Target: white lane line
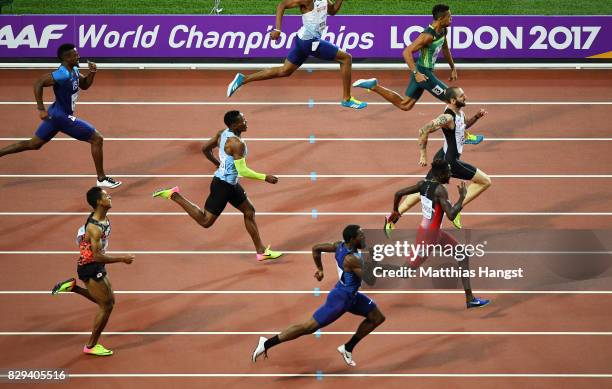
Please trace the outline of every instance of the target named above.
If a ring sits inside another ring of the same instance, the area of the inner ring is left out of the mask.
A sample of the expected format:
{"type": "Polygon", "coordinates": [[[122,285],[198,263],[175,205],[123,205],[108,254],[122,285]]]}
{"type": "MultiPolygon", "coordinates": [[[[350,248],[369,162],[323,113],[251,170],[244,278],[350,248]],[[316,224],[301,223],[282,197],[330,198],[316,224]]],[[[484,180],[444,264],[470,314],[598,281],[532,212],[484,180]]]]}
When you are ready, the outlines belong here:
{"type": "MultiPolygon", "coordinates": [[[[242,250],[212,250],[190,251],[150,251],[136,250],[134,251],[107,251],[108,254],[125,254],[178,255],[238,255],[247,254],[254,255],[256,251],[242,250]]],[[[587,255],[612,255],[612,251],[605,251],[600,251],[486,251],[486,254],[517,255],[574,255],[578,254],[587,255]]],[[[46,251],[27,251],[17,250],[15,251],[0,251],[0,255],[52,255],[79,254],[79,251],[68,250],[46,251]]],[[[283,251],[284,254],[301,255],[311,255],[312,251],[283,251]]]]}
{"type": "MultiPolygon", "coordinates": [[[[408,141],[413,142],[418,140],[418,138],[342,138],[329,138],[323,137],[305,138],[301,137],[289,138],[251,138],[243,137],[244,140],[251,142],[277,142],[294,142],[299,141],[310,142],[314,140],[314,143],[322,141],[347,142],[367,142],[408,141]]],[[[526,138],[508,138],[486,137],[486,141],[502,141],[500,142],[529,141],[543,142],[550,141],[566,141],[570,142],[577,141],[612,141],[612,138],[602,137],[584,137],[580,138],[574,137],[526,138]]],[[[104,137],[104,141],[176,141],[205,142],[210,138],[192,138],[188,137],[178,138],[163,138],[165,137],[141,138],[104,137]]],[[[17,141],[28,140],[31,138],[3,137],[0,141],[17,141]]],[[[80,142],[72,138],[56,137],[50,141],[67,141],[80,142]]],[[[443,138],[429,138],[430,141],[443,141],[443,138]]]]}
{"type": "MultiPolygon", "coordinates": [[[[370,335],[398,335],[411,336],[434,335],[442,335],[473,336],[477,335],[484,336],[612,336],[612,332],[588,331],[522,331],[411,331],[374,331],[370,335]]],[[[179,336],[216,336],[239,335],[276,335],[281,331],[113,331],[105,331],[103,335],[132,336],[170,336],[174,335],[179,336]]],[[[92,332],[58,331],[31,331],[27,332],[0,332],[0,336],[64,336],[85,335],[90,336],[92,332]]],[[[352,335],[355,331],[319,331],[319,335],[352,335]]]]}
{"type": "MultiPolygon", "coordinates": [[[[393,178],[424,178],[424,174],[316,174],[278,174],[277,177],[282,178],[290,178],[307,179],[314,181],[323,178],[378,178],[382,179],[393,178]]],[[[612,178],[612,174],[489,174],[489,177],[494,178],[512,179],[516,178],[533,179],[550,178],[554,179],[573,178],[583,179],[606,178],[612,178]]],[[[192,178],[196,179],[205,178],[212,178],[214,174],[111,174],[115,178],[192,178]]],[[[0,174],[0,178],[63,178],[78,179],[87,178],[89,179],[98,177],[93,174],[0,174]]]]}
{"type": "MultiPolygon", "coordinates": [[[[462,212],[462,215],[471,216],[612,216],[612,212],[462,212]]],[[[311,211],[309,212],[257,212],[257,216],[308,216],[312,218],[317,218],[321,216],[385,216],[390,212],[327,212],[311,211]]],[[[91,212],[63,212],[0,212],[0,217],[5,216],[78,216],[89,215],[91,212]]],[[[165,216],[169,217],[174,216],[189,216],[183,212],[118,212],[109,212],[109,215],[116,216],[143,216],[147,217],[156,216],[165,216]]],[[[230,216],[243,216],[242,212],[224,212],[223,215],[230,216]]],[[[418,212],[407,212],[402,215],[418,216],[423,214],[418,212]]]]}
{"type": "Polygon", "coordinates": [[[320,372],[316,373],[175,373],[91,373],[69,374],[69,379],[80,378],[293,378],[312,378],[323,379],[324,377],[347,378],[449,378],[579,378],[583,379],[588,378],[612,378],[612,374],[597,374],[565,373],[561,374],[549,373],[329,373],[320,372]]]}
{"type": "MultiPolygon", "coordinates": [[[[329,291],[311,289],[313,290],[181,290],[177,291],[167,290],[144,290],[114,291],[115,294],[127,294],[136,295],[141,294],[148,295],[152,294],[187,295],[215,295],[219,294],[238,295],[263,295],[267,294],[278,295],[302,295],[329,294],[329,291]]],[[[592,294],[599,295],[605,295],[612,294],[612,290],[560,290],[556,291],[538,290],[475,290],[474,293],[485,294],[503,294],[507,295],[518,294],[545,295],[549,294],[556,295],[588,295],[592,294]]],[[[370,294],[391,295],[410,295],[431,294],[435,295],[454,294],[464,295],[464,291],[460,290],[375,290],[363,289],[364,293],[370,294]]],[[[34,291],[19,291],[11,290],[9,291],[0,291],[0,295],[50,295],[50,290],[34,291]]],[[[61,294],[68,297],[71,294],[61,294]]]]}
{"type": "MultiPolygon", "coordinates": [[[[237,106],[241,105],[246,106],[296,106],[323,105],[328,105],[339,106],[339,101],[310,101],[306,100],[289,102],[285,101],[278,101],[274,102],[270,101],[242,101],[229,100],[225,101],[83,101],[78,103],[78,105],[128,105],[132,106],[137,105],[166,106],[224,106],[228,105],[237,106]]],[[[469,104],[474,105],[559,105],[563,106],[570,105],[612,105],[612,101],[476,101],[469,104]]],[[[15,105],[36,105],[35,101],[0,101],[0,105],[14,106],[15,105]]],[[[446,104],[441,102],[417,102],[416,105],[430,105],[441,106],[446,104]]],[[[391,103],[385,102],[368,102],[368,105],[391,105],[391,103]]],[[[48,101],[43,104],[51,104],[54,102],[48,101]]]]}

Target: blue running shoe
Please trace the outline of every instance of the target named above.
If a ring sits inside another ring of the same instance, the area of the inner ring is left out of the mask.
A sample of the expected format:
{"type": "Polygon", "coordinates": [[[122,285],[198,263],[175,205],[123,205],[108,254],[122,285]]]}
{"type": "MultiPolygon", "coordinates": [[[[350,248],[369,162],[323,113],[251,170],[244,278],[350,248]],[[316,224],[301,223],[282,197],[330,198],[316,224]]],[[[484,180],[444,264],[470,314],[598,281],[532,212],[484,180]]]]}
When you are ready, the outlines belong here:
{"type": "Polygon", "coordinates": [[[362,109],[366,107],[367,107],[367,103],[365,102],[360,101],[352,97],[348,100],[346,100],[341,102],[341,106],[351,108],[358,110],[362,109]]]}
{"type": "Polygon", "coordinates": [[[469,133],[466,132],[466,136],[464,142],[464,144],[476,145],[480,143],[484,140],[484,136],[482,135],[476,135],[469,133]]]}
{"type": "Polygon", "coordinates": [[[477,308],[482,307],[489,304],[490,302],[491,301],[487,299],[483,299],[475,297],[472,300],[466,303],[468,309],[473,308],[477,308]]]}
{"type": "Polygon", "coordinates": [[[236,90],[242,86],[243,81],[245,77],[243,74],[239,73],[238,72],[232,82],[228,85],[227,90],[227,96],[228,98],[232,96],[235,92],[236,90]]]}
{"type": "Polygon", "coordinates": [[[352,84],[353,87],[357,87],[364,88],[370,90],[374,88],[374,87],[378,85],[378,82],[376,78],[372,78],[370,79],[360,79],[356,81],[352,84]]]}

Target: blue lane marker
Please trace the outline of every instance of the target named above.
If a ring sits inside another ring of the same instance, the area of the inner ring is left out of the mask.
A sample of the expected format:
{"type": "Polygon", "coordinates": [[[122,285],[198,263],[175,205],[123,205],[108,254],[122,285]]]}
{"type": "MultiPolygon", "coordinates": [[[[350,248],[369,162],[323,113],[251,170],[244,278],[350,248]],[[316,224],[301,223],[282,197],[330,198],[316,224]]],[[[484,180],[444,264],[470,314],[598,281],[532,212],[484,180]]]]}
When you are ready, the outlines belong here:
{"type": "Polygon", "coordinates": [[[313,171],[313,172],[310,173],[311,182],[312,181],[316,181],[317,179],[317,173],[313,171]]]}
{"type": "Polygon", "coordinates": [[[315,135],[310,135],[309,139],[309,143],[312,144],[316,143],[315,142],[315,135]]]}
{"type": "Polygon", "coordinates": [[[320,295],[320,289],[319,287],[315,287],[314,290],[314,296],[319,297],[320,295]]]}
{"type": "Polygon", "coordinates": [[[314,106],[314,99],[310,98],[308,101],[308,106],[309,108],[313,108],[314,106]]]}
{"type": "Polygon", "coordinates": [[[323,379],[323,372],[320,370],[319,369],[316,373],[316,377],[318,381],[322,381],[323,379]]]}
{"type": "Polygon", "coordinates": [[[311,212],[311,215],[313,219],[316,219],[318,216],[317,210],[313,208],[311,212]]]}
{"type": "Polygon", "coordinates": [[[318,338],[320,338],[322,334],[320,329],[318,329],[315,333],[315,337],[318,338]]]}

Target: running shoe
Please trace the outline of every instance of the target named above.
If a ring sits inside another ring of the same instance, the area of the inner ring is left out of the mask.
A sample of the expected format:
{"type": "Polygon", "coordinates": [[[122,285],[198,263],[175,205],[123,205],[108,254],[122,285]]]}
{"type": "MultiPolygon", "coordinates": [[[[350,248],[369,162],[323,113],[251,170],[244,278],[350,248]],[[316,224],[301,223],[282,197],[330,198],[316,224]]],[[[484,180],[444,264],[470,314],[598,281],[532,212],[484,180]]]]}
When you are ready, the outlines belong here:
{"type": "Polygon", "coordinates": [[[100,344],[96,344],[93,348],[89,348],[86,346],[84,346],[83,352],[86,354],[98,356],[109,356],[113,355],[113,351],[105,348],[105,347],[100,344]]]}
{"type": "Polygon", "coordinates": [[[153,192],[152,197],[159,197],[167,199],[171,199],[172,194],[176,193],[180,193],[180,188],[177,186],[167,189],[163,189],[153,192]]]}
{"type": "Polygon", "coordinates": [[[376,78],[372,78],[370,79],[360,79],[356,81],[351,85],[354,87],[364,88],[370,90],[371,90],[378,85],[378,82],[376,78]]]}
{"type": "Polygon", "coordinates": [[[458,213],[456,217],[455,218],[452,223],[453,223],[454,227],[459,230],[462,229],[461,217],[461,213],[458,213]]]}
{"type": "Polygon", "coordinates": [[[465,135],[464,144],[476,145],[481,143],[484,139],[484,135],[475,135],[468,132],[466,132],[465,135]]]}
{"type": "Polygon", "coordinates": [[[232,96],[235,92],[237,90],[242,86],[245,77],[242,73],[237,73],[232,82],[228,85],[226,94],[228,98],[232,96]]]}
{"type": "Polygon", "coordinates": [[[73,278],[71,278],[67,280],[59,283],[55,285],[51,291],[52,295],[55,295],[62,292],[71,292],[77,281],[73,278]]]}
{"type": "Polygon", "coordinates": [[[284,254],[281,252],[277,252],[270,249],[270,246],[267,246],[263,254],[257,254],[256,257],[259,262],[261,262],[270,260],[274,260],[278,258],[284,254]]]}
{"type": "Polygon", "coordinates": [[[358,100],[353,97],[352,97],[348,100],[341,101],[341,106],[358,110],[362,109],[366,107],[367,107],[367,103],[358,100]]]}
{"type": "Polygon", "coordinates": [[[383,227],[385,235],[388,238],[386,239],[391,239],[392,233],[395,228],[395,224],[389,220],[387,216],[385,218],[384,227],[383,227]]]}
{"type": "Polygon", "coordinates": [[[252,355],[252,361],[254,364],[257,360],[259,356],[264,355],[264,358],[267,358],[267,353],[265,349],[265,343],[268,339],[264,337],[260,337],[258,343],[258,344],[254,351],[252,355]]]}
{"type": "Polygon", "coordinates": [[[121,185],[123,183],[120,181],[114,180],[113,178],[105,176],[102,180],[97,180],[97,185],[95,185],[99,187],[110,188],[115,188],[121,185]]]}
{"type": "Polygon", "coordinates": [[[473,308],[478,308],[483,307],[489,304],[491,300],[487,299],[483,299],[475,297],[472,300],[466,303],[468,309],[473,308]]]}
{"type": "Polygon", "coordinates": [[[337,350],[342,356],[346,364],[350,366],[356,366],[356,364],[353,360],[352,357],[352,353],[347,351],[344,344],[337,348],[337,350]]]}

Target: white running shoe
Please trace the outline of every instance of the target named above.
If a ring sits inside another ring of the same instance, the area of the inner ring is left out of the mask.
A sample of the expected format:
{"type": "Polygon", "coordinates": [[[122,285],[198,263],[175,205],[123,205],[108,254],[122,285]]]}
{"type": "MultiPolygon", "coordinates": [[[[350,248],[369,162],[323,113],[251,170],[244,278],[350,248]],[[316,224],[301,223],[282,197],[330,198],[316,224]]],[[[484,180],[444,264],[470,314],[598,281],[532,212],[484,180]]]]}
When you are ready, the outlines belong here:
{"type": "Polygon", "coordinates": [[[344,344],[343,344],[337,348],[337,351],[342,355],[344,360],[347,365],[352,366],[356,366],[356,364],[353,360],[352,357],[352,353],[347,351],[344,344]]]}
{"type": "Polygon", "coordinates": [[[106,176],[101,180],[97,180],[97,186],[100,187],[111,188],[115,188],[121,185],[122,183],[121,181],[117,181],[110,177],[106,176]]]}
{"type": "Polygon", "coordinates": [[[252,358],[252,362],[255,363],[258,357],[264,354],[264,357],[267,358],[267,354],[265,349],[264,344],[267,340],[268,339],[264,337],[260,337],[259,340],[258,344],[253,353],[252,358]]]}

